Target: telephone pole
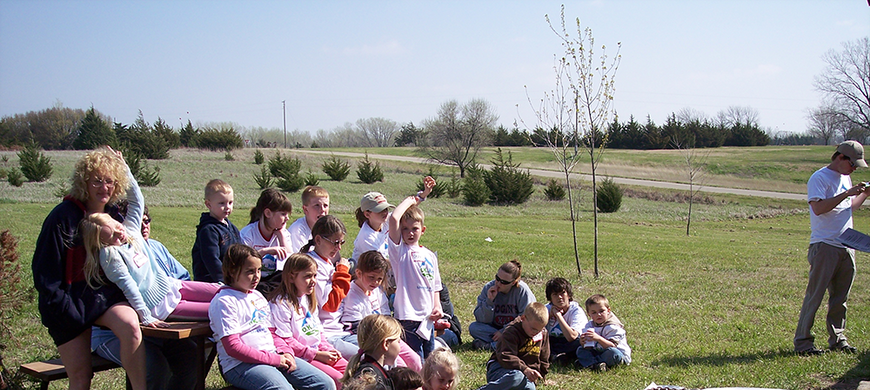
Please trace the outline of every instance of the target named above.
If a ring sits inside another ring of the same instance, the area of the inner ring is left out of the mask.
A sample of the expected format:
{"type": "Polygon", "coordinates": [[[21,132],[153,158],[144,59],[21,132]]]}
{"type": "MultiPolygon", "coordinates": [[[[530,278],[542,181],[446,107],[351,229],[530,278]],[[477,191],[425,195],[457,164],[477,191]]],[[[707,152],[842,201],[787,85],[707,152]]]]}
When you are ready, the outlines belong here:
{"type": "Polygon", "coordinates": [[[282,100],[283,112],[283,117],[284,145],[285,150],[287,147],[286,126],[286,100],[282,100]]]}

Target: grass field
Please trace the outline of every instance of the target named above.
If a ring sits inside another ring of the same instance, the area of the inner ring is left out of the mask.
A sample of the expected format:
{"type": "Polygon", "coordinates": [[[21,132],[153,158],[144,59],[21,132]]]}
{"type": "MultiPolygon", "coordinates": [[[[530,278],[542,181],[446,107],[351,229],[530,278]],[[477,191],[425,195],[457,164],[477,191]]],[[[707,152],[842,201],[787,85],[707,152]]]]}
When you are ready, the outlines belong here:
{"type": "MultiPolygon", "coordinates": [[[[847,335],[860,352],[855,355],[832,353],[816,357],[802,357],[791,354],[791,342],[806,281],[806,253],[809,225],[805,202],[716,195],[694,208],[691,236],[685,235],[686,204],[668,201],[673,193],[656,189],[665,201],[626,197],[619,213],[599,215],[599,278],[592,277],[592,227],[589,189],[581,190],[580,219],[577,225],[582,275],[577,275],[566,202],[546,202],[538,186],[530,201],[522,206],[469,208],[458,199],[428,199],[423,205],[428,230],[420,242],[438,253],[442,277],[450,289],[457,312],[465,327],[471,322],[476,296],[502,263],[515,257],[524,264],[524,279],[542,301],[544,284],[550,277],[565,276],[575,285],[575,298],[581,301],[595,292],[609,296],[615,313],[626,323],[634,363],[602,374],[555,367],[551,375],[561,389],[642,389],[651,382],[695,388],[746,386],[792,389],[855,388],[858,380],[870,378],[870,279],[864,269],[868,255],[857,254],[858,272],[851,295],[847,335]]],[[[247,221],[247,213],[259,194],[251,175],[260,168],[252,163],[252,150],[235,151],[236,161],[224,161],[224,154],[182,149],[160,164],[163,181],[158,187],[143,189],[154,218],[153,234],[187,267],[190,263],[190,252],[201,207],[201,186],[211,177],[222,177],[236,189],[236,209],[231,219],[241,228],[247,221]]],[[[31,292],[30,259],[42,220],[59,199],[52,194],[69,175],[81,152],[51,152],[56,173],[47,184],[26,183],[21,189],[0,183],[0,229],[9,229],[20,239],[23,291],[31,292]]],[[[787,148],[721,149],[725,155],[716,157],[724,168],[709,175],[727,179],[743,177],[775,187],[806,178],[829,160],[831,147],[787,148]],[[773,167],[765,174],[760,166],[773,167]]],[[[387,180],[370,186],[360,183],[352,174],[346,182],[328,182],[318,167],[324,158],[300,154],[304,167],[324,177],[320,184],[331,192],[331,210],[346,223],[350,243],[358,230],[352,215],[363,192],[381,190],[393,204],[414,191],[415,181],[429,169],[421,164],[382,162],[387,180]]],[[[34,297],[30,297],[22,309],[1,321],[12,330],[0,338],[6,366],[55,357],[57,353],[39,319],[34,297]]],[[[484,383],[484,364],[489,354],[469,350],[466,344],[456,351],[462,362],[460,389],[475,388],[484,383]]],[[[607,158],[618,158],[621,163],[665,170],[674,153],[607,151],[607,158]]],[[[112,389],[124,386],[120,370],[97,374],[93,388],[112,389]]],[[[518,150],[514,157],[526,166],[546,165],[545,150],[518,150]]],[[[824,347],[824,304],[816,319],[817,346],[824,347]]],[[[870,210],[855,213],[855,228],[868,231],[870,210]]],[[[214,366],[207,387],[220,389],[223,384],[214,366]]],[[[295,207],[299,194],[290,194],[295,207]]],[[[395,152],[391,148],[369,153],[395,152]]],[[[65,388],[61,381],[51,388],[65,388]]],[[[342,250],[349,256],[351,244],[342,250]]]]}

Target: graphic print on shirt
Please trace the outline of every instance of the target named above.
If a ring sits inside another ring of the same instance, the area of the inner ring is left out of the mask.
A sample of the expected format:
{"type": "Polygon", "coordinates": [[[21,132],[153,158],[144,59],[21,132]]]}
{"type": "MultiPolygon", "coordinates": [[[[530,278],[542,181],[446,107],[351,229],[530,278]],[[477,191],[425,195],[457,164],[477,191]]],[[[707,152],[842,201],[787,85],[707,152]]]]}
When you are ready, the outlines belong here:
{"type": "Polygon", "coordinates": [[[262,257],[261,273],[268,275],[277,272],[277,260],[275,256],[271,254],[268,254],[262,257]]]}
{"type": "Polygon", "coordinates": [[[523,345],[519,347],[518,354],[521,355],[531,355],[535,356],[540,355],[540,350],[541,348],[538,341],[542,340],[543,335],[540,333],[534,337],[527,339],[523,345]]]}
{"type": "Polygon", "coordinates": [[[306,310],[305,313],[300,330],[305,336],[309,336],[319,338],[320,330],[318,323],[312,320],[311,312],[306,310]]]}
{"type": "Polygon", "coordinates": [[[413,261],[417,266],[421,274],[427,282],[425,286],[419,286],[418,288],[422,289],[426,289],[432,292],[432,282],[434,281],[435,273],[435,267],[432,260],[427,257],[422,253],[417,251],[412,251],[412,257],[413,261]]]}
{"type": "Polygon", "coordinates": [[[251,320],[250,319],[249,324],[254,325],[259,325],[263,324],[265,319],[269,318],[269,315],[264,309],[267,304],[264,300],[257,299],[255,300],[249,301],[254,308],[251,320]]]}

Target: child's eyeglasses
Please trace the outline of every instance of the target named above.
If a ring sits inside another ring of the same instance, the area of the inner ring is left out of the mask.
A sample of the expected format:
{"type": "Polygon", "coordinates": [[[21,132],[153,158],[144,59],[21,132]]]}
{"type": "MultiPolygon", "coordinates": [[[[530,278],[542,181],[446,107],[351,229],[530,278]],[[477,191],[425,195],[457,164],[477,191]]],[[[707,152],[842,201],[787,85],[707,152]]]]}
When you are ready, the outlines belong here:
{"type": "Polygon", "coordinates": [[[516,280],[512,281],[507,281],[500,278],[499,278],[496,274],[495,279],[498,283],[504,284],[502,285],[507,285],[511,284],[516,280]]]}
{"type": "Polygon", "coordinates": [[[142,223],[145,224],[150,224],[152,220],[151,218],[146,218],[142,220],[142,223]]]}
{"type": "Polygon", "coordinates": [[[333,245],[338,246],[342,245],[346,243],[346,240],[342,239],[336,240],[334,241],[324,236],[321,236],[322,238],[328,242],[332,243],[333,245]]]}

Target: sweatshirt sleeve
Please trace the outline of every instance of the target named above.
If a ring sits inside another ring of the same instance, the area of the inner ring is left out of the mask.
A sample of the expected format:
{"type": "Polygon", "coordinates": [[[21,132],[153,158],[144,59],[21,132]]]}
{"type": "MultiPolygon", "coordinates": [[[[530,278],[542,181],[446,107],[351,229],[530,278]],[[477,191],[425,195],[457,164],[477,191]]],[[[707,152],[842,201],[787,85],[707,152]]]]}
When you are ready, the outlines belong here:
{"type": "Polygon", "coordinates": [[[529,368],[522,359],[520,359],[518,350],[520,341],[517,334],[514,330],[516,328],[508,328],[504,333],[502,337],[497,344],[495,355],[498,363],[505,369],[512,369],[519,370],[526,374],[529,368]]]}
{"type": "Polygon", "coordinates": [[[146,325],[153,322],[157,319],[152,317],[149,309],[145,303],[139,289],[139,285],[129,272],[127,265],[117,247],[105,247],[100,252],[100,264],[107,278],[121,289],[130,304],[137,313],[141,322],[146,325]]]}
{"type": "Polygon", "coordinates": [[[276,367],[280,365],[280,355],[266,351],[258,350],[247,345],[241,340],[240,334],[237,333],[221,338],[221,342],[227,354],[232,357],[246,363],[265,364],[276,367]]]}
{"type": "Polygon", "coordinates": [[[487,294],[487,290],[491,287],[492,283],[486,283],[477,299],[477,305],[475,308],[473,313],[477,322],[488,324],[492,323],[494,315],[494,302],[489,301],[487,294]]]}
{"type": "Polygon", "coordinates": [[[338,265],[333,275],[332,288],[328,296],[327,302],[324,303],[321,309],[328,312],[336,312],[339,308],[343,299],[344,299],[350,289],[351,277],[348,271],[348,267],[344,265],[338,265]]]}
{"type": "Polygon", "coordinates": [[[220,231],[212,225],[201,228],[197,235],[197,239],[199,242],[201,260],[209,275],[211,281],[223,281],[222,266],[222,262],[220,258],[220,231]]]}

